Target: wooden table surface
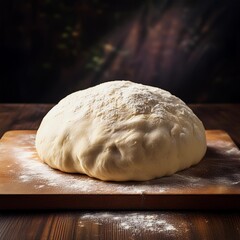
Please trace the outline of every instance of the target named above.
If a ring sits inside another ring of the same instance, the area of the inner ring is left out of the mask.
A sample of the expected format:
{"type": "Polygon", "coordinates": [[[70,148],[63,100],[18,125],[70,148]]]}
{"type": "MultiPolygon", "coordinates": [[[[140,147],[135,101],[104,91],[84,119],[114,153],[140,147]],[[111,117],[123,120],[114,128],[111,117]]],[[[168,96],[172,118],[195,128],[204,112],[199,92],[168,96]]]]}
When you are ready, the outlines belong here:
{"type": "MultiPolygon", "coordinates": [[[[154,211],[145,212],[147,211],[104,211],[98,212],[88,211],[68,211],[58,211],[4,212],[0,212],[0,239],[87,239],[240,239],[240,216],[239,212],[233,211],[154,211]]],[[[189,105],[196,114],[203,122],[206,129],[221,129],[226,131],[232,138],[238,147],[240,147],[240,104],[211,104],[207,105],[189,105]]],[[[49,104],[0,104],[0,137],[5,131],[16,129],[37,129],[43,117],[52,106],[49,104]]]]}

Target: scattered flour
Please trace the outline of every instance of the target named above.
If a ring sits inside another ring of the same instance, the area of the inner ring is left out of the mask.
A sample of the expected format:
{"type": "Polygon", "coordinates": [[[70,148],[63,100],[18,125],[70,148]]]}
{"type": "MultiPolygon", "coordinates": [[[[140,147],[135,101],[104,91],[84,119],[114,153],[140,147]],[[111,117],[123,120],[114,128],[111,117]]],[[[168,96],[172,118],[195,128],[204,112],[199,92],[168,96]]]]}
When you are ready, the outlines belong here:
{"type": "Polygon", "coordinates": [[[146,232],[155,233],[159,233],[164,232],[168,234],[168,235],[173,234],[175,235],[178,231],[178,229],[182,227],[181,223],[174,221],[174,219],[167,215],[162,213],[157,213],[159,214],[148,212],[137,213],[135,212],[118,213],[106,212],[99,212],[97,213],[89,213],[91,214],[86,213],[79,217],[79,227],[84,227],[84,224],[89,221],[93,222],[95,224],[102,225],[111,224],[118,227],[117,228],[119,231],[126,230],[134,235],[146,232]]]}
{"type": "MultiPolygon", "coordinates": [[[[119,193],[129,193],[142,194],[148,190],[152,189],[150,185],[146,184],[140,185],[142,184],[131,182],[133,183],[123,183],[105,182],[94,179],[84,175],[74,174],[69,174],[58,171],[51,168],[47,165],[39,161],[34,150],[28,149],[24,151],[21,148],[20,150],[16,148],[14,154],[15,152],[15,158],[19,160],[15,162],[20,170],[17,174],[17,178],[24,183],[31,182],[38,183],[34,185],[34,189],[55,188],[61,192],[94,193],[112,192],[119,193]],[[138,184],[139,186],[135,185],[138,184]]],[[[156,190],[160,193],[165,191],[163,187],[155,186],[156,190]]],[[[11,167],[9,164],[9,172],[13,172],[16,174],[16,171],[14,172],[14,163],[11,167]],[[13,167],[13,169],[10,168],[13,167]]]]}
{"type": "Polygon", "coordinates": [[[120,183],[114,182],[105,182],[85,176],[86,175],[64,173],[57,170],[52,169],[46,164],[40,161],[37,155],[34,147],[16,147],[11,151],[14,155],[14,164],[8,165],[8,172],[13,175],[23,183],[34,183],[35,185],[29,187],[41,190],[54,189],[59,192],[66,193],[122,193],[143,194],[148,191],[152,191],[153,189],[159,193],[167,191],[165,190],[167,189],[158,185],[152,186],[147,181],[143,184],[139,182],[124,182],[120,183]]]}

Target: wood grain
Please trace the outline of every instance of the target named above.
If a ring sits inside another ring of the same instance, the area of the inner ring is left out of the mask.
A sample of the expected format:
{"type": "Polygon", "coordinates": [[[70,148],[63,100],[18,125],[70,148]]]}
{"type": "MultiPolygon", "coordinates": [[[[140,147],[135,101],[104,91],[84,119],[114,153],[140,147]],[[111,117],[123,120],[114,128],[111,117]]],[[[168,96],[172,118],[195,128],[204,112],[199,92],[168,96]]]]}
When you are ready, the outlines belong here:
{"type": "Polygon", "coordinates": [[[194,239],[198,240],[207,239],[224,239],[239,240],[239,216],[234,213],[225,213],[187,212],[189,213],[168,211],[160,212],[156,211],[146,212],[145,211],[139,212],[132,211],[122,212],[89,212],[69,211],[67,212],[48,212],[26,213],[4,213],[0,214],[0,239],[19,239],[19,235],[23,239],[36,239],[40,240],[53,239],[82,239],[86,240],[91,239],[111,240],[120,239],[134,239],[138,240],[153,239],[194,239]]]}
{"type": "Polygon", "coordinates": [[[22,130],[18,131],[10,131],[3,135],[0,144],[0,209],[114,209],[205,209],[238,209],[239,205],[235,203],[240,202],[240,152],[227,133],[219,130],[210,130],[206,131],[208,150],[203,160],[197,165],[168,177],[160,178],[149,181],[141,182],[106,182],[97,180],[81,174],[68,174],[52,169],[41,161],[38,157],[35,147],[35,140],[36,132],[32,130],[22,130]]]}

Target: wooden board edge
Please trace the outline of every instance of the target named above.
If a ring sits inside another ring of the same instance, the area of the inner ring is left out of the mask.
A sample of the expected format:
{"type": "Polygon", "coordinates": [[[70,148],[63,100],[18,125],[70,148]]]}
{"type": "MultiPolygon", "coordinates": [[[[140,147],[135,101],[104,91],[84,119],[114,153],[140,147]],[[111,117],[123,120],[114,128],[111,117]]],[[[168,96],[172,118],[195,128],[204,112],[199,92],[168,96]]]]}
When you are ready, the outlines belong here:
{"type": "Polygon", "coordinates": [[[228,195],[210,194],[200,195],[196,194],[192,195],[179,194],[175,195],[162,195],[158,196],[154,195],[136,195],[124,194],[120,196],[116,195],[109,195],[105,194],[101,195],[89,194],[84,195],[66,194],[63,195],[59,194],[32,194],[34,195],[26,194],[9,194],[5,195],[0,195],[0,210],[74,210],[240,210],[240,194],[226,194],[228,195]]]}
{"type": "Polygon", "coordinates": [[[0,139],[0,141],[6,139],[4,138],[8,138],[11,137],[15,135],[28,134],[36,134],[37,130],[8,130],[10,131],[6,131],[2,136],[0,139]]]}

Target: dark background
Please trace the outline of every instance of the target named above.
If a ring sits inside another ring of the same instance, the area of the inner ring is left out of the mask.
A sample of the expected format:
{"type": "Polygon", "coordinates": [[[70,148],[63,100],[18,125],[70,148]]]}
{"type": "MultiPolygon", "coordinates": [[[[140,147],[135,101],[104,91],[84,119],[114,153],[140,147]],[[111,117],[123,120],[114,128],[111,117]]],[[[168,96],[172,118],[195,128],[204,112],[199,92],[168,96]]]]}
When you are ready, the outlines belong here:
{"type": "Polygon", "coordinates": [[[160,87],[170,91],[188,103],[201,103],[240,102],[239,86],[240,76],[240,49],[239,45],[240,35],[240,5],[238,0],[174,0],[144,0],[113,1],[87,0],[83,1],[65,0],[29,0],[23,1],[15,0],[1,1],[0,43],[1,57],[0,88],[0,102],[56,102],[71,92],[86,88],[108,80],[119,79],[129,79],[133,81],[160,87]]]}

